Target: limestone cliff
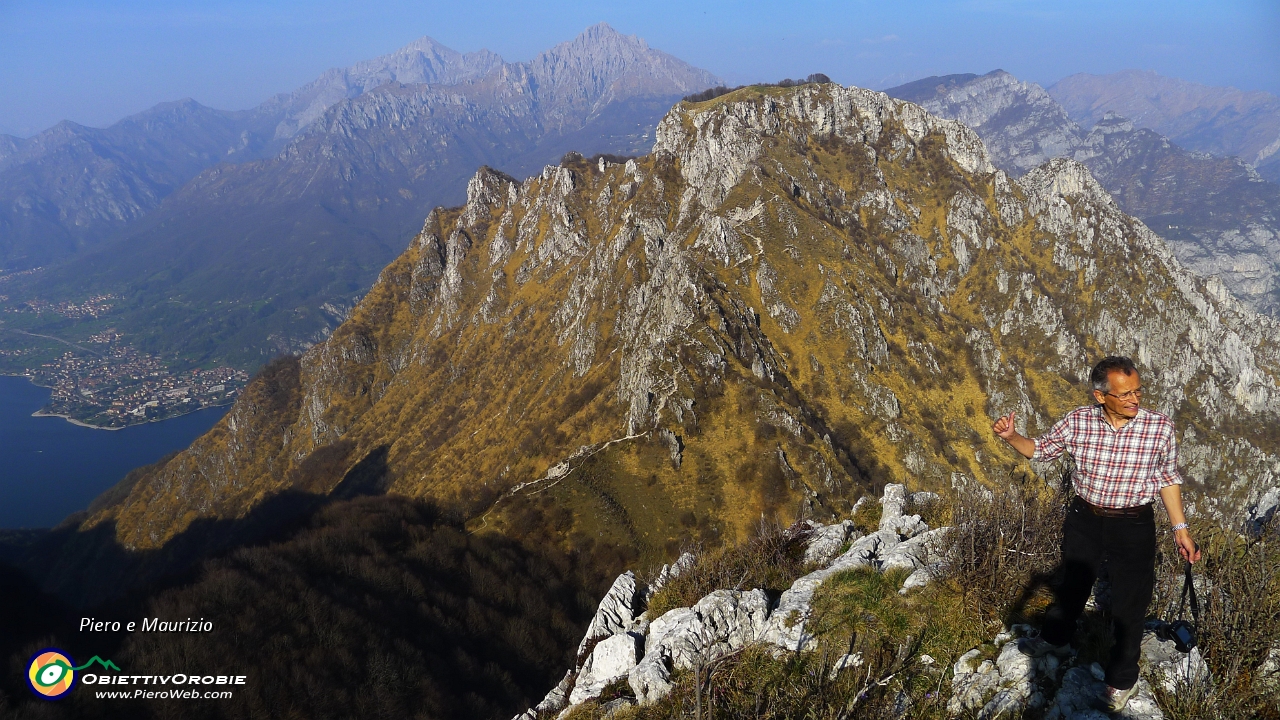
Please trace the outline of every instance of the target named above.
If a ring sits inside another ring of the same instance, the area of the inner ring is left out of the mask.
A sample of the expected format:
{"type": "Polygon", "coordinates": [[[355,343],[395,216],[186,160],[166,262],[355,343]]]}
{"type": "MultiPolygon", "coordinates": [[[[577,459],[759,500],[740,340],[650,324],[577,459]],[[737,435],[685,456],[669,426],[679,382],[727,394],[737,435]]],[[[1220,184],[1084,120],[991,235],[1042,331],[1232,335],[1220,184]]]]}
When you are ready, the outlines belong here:
{"type": "Polygon", "coordinates": [[[1149,406],[1177,416],[1184,473],[1226,498],[1275,481],[1280,465],[1277,322],[1248,312],[1221,289],[1187,273],[1160,238],[1121,211],[1080,163],[1051,160],[1015,181],[995,168],[975,132],[881,93],[827,84],[791,88],[747,88],[704,103],[678,105],[661,121],[652,155],[621,164],[570,159],[522,183],[484,168],[470,182],[465,206],[434,211],[408,250],[388,266],[346,323],[292,366],[278,366],[208,434],[85,520],[85,528],[112,520],[125,547],[155,548],[201,517],[234,518],[286,488],[326,493],[332,486],[294,488],[308,460],[338,447],[343,468],[375,456],[386,464],[385,489],[462,503],[485,528],[508,528],[522,502],[569,510],[556,521],[563,530],[627,541],[656,555],[672,537],[739,535],[762,514],[833,516],[871,485],[897,479],[916,489],[948,485],[959,475],[997,482],[1014,458],[990,433],[990,416],[1015,410],[1027,433],[1042,432],[1055,417],[1084,401],[1087,369],[1103,353],[1129,353],[1142,365],[1149,406]]]}

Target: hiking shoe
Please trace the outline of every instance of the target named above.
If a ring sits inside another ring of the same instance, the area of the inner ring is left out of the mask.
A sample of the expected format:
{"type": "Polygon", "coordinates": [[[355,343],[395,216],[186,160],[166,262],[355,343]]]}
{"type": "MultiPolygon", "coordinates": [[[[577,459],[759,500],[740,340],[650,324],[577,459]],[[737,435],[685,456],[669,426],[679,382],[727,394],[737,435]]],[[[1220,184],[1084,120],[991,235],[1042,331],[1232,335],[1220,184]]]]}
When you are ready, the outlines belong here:
{"type": "Polygon", "coordinates": [[[1106,704],[1106,709],[1111,712],[1118,712],[1124,709],[1124,708],[1137,691],[1137,682],[1132,687],[1122,690],[1107,685],[1104,695],[1104,700],[1106,704]]]}
{"type": "Polygon", "coordinates": [[[1062,661],[1075,657],[1077,653],[1069,644],[1055,645],[1037,637],[1036,639],[1025,639],[1020,642],[1019,649],[1034,658],[1040,658],[1051,655],[1062,661]]]}

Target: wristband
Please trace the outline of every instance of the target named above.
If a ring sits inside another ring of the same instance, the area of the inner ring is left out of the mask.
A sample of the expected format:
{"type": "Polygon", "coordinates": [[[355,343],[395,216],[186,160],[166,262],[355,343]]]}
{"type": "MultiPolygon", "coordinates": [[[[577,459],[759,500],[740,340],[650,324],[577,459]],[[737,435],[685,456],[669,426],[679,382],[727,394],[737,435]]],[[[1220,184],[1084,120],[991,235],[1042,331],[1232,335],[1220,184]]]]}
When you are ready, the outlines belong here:
{"type": "Polygon", "coordinates": [[[1176,524],[1171,527],[1171,532],[1176,532],[1180,530],[1184,530],[1189,529],[1189,524],[1184,522],[1176,524]]]}

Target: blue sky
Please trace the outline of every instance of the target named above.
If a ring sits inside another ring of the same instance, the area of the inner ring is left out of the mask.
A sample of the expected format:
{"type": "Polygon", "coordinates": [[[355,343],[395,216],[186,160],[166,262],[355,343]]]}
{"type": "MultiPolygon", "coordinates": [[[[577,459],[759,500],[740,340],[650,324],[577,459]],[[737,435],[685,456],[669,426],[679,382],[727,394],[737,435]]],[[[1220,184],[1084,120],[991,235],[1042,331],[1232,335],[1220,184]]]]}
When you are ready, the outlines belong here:
{"type": "Polygon", "coordinates": [[[329,69],[390,52],[424,34],[460,51],[488,48],[509,60],[524,60],[600,21],[737,83],[825,72],[838,82],[881,88],[930,75],[1004,69],[1021,78],[1047,85],[1074,72],[1104,73],[1134,67],[1209,84],[1280,93],[1280,0],[1073,2],[1032,0],[777,2],[501,2],[493,0],[439,2],[324,0],[206,0],[202,2],[142,0],[0,0],[0,131],[25,136],[65,119],[100,127],[159,102],[187,97],[220,109],[247,109],[274,93],[291,90],[329,69]]]}

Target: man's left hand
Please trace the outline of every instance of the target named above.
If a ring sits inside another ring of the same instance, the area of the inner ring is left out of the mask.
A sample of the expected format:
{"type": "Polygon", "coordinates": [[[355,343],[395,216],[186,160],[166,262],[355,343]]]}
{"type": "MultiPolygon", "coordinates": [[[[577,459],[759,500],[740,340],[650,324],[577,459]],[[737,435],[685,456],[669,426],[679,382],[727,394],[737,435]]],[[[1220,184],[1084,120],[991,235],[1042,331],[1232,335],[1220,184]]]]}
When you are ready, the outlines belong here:
{"type": "Polygon", "coordinates": [[[1175,541],[1178,547],[1178,551],[1183,559],[1193,564],[1197,562],[1201,558],[1201,553],[1193,539],[1188,529],[1181,529],[1174,533],[1175,541]]]}

